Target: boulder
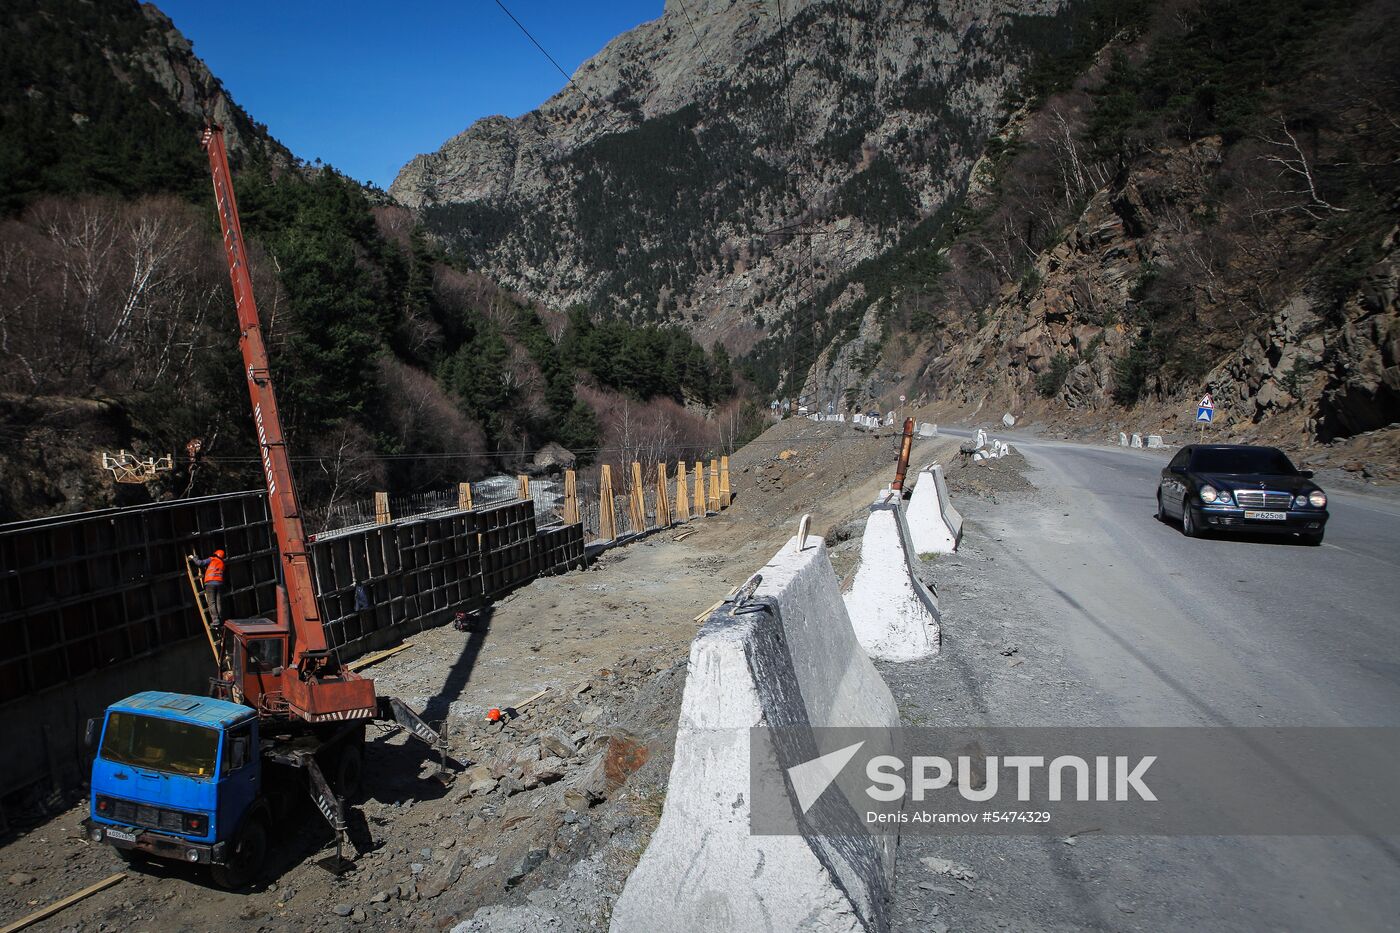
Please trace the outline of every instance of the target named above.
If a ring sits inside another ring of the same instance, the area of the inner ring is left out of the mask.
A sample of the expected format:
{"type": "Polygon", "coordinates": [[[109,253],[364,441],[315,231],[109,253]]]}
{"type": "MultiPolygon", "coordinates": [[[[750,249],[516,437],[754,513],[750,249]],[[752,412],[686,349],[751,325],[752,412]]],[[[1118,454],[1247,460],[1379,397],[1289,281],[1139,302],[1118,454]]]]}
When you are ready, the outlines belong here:
{"type": "Polygon", "coordinates": [[[577,459],[575,455],[557,443],[551,441],[535,453],[529,471],[534,475],[550,475],[573,469],[577,459]]]}

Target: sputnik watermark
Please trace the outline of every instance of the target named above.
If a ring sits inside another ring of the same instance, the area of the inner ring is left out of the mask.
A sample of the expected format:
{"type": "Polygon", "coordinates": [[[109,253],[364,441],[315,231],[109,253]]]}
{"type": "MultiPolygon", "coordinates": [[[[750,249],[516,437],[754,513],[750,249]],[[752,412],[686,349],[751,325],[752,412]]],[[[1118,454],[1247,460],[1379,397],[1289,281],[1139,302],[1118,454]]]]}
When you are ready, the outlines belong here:
{"type": "Polygon", "coordinates": [[[760,834],[810,833],[840,835],[902,831],[1012,833],[1069,832],[1089,826],[1106,833],[1168,835],[1371,834],[1400,832],[1400,792],[1395,781],[1377,778],[1400,771],[1400,728],[1126,728],[888,729],[761,727],[751,729],[751,831],[760,834]]]}
{"type": "MultiPolygon", "coordinates": [[[[1026,802],[1033,800],[1033,782],[1043,779],[1046,793],[1035,798],[1058,802],[1066,799],[1066,785],[1070,788],[1071,800],[1088,801],[1158,800],[1143,778],[1157,757],[1151,755],[1132,760],[1126,756],[1096,756],[1091,762],[1077,755],[1060,755],[1047,762],[1044,756],[1014,755],[1002,758],[992,755],[979,760],[967,755],[957,756],[955,762],[941,756],[914,755],[909,762],[909,778],[905,779],[905,759],[892,755],[877,755],[866,761],[867,796],[882,803],[903,800],[907,795],[913,802],[923,802],[930,793],[953,787],[964,800],[981,803],[996,799],[1004,786],[998,777],[1003,768],[1014,773],[1015,801],[1026,802]]],[[[800,810],[805,815],[866,742],[862,741],[817,757],[787,769],[800,810]]],[[[975,822],[978,814],[962,814],[964,822],[975,822]]]]}

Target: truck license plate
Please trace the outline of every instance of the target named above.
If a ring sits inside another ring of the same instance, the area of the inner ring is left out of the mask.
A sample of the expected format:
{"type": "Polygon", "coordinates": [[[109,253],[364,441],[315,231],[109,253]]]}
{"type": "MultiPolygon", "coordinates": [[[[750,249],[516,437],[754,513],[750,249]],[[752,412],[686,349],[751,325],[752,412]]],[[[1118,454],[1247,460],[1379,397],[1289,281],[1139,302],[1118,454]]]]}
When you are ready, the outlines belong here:
{"type": "Polygon", "coordinates": [[[137,838],[135,834],[112,828],[108,828],[105,832],[106,836],[117,839],[133,843],[137,842],[137,838]]]}
{"type": "Polygon", "coordinates": [[[1244,519],[1270,520],[1286,520],[1286,513],[1279,511],[1250,511],[1248,510],[1244,512],[1244,519]]]}

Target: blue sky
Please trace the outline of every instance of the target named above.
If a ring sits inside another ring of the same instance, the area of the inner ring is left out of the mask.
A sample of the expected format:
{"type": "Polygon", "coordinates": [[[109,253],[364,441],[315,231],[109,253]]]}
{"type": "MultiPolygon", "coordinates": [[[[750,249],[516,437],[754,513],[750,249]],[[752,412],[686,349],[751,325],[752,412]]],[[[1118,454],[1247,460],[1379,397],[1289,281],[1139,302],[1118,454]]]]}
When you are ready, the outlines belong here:
{"type": "MultiPolygon", "coordinates": [[[[414,155],[432,150],[480,117],[496,114],[515,116],[533,110],[566,82],[492,0],[441,3],[424,0],[292,0],[213,3],[208,0],[156,0],[238,102],[299,157],[326,161],[354,178],[387,187],[400,167],[414,155]]],[[[505,0],[506,5],[569,74],[621,32],[661,15],[664,0],[598,0],[589,4],[558,0],[505,0]]]]}

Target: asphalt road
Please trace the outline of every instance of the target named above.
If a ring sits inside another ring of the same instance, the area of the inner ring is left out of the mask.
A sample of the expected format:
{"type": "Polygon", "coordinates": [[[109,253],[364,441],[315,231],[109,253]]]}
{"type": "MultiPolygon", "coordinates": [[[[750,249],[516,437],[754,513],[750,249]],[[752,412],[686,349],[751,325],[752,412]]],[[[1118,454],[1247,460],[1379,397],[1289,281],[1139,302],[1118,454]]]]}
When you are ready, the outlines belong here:
{"type": "MultiPolygon", "coordinates": [[[[944,653],[936,661],[882,666],[910,724],[1161,726],[1400,726],[1400,504],[1341,492],[1329,492],[1331,517],[1324,546],[1314,549],[1282,539],[1190,539],[1153,517],[1156,480],[1165,458],[1146,452],[1011,437],[1039,491],[1029,498],[959,503],[968,521],[963,550],[933,567],[944,609],[944,653]]],[[[1393,930],[1400,926],[1400,839],[1359,836],[1087,836],[1066,844],[1054,838],[905,836],[901,841],[895,929],[1068,929],[1393,930]],[[951,897],[929,891],[949,886],[920,862],[927,856],[950,859],[979,872],[973,890],[951,897]]]]}

